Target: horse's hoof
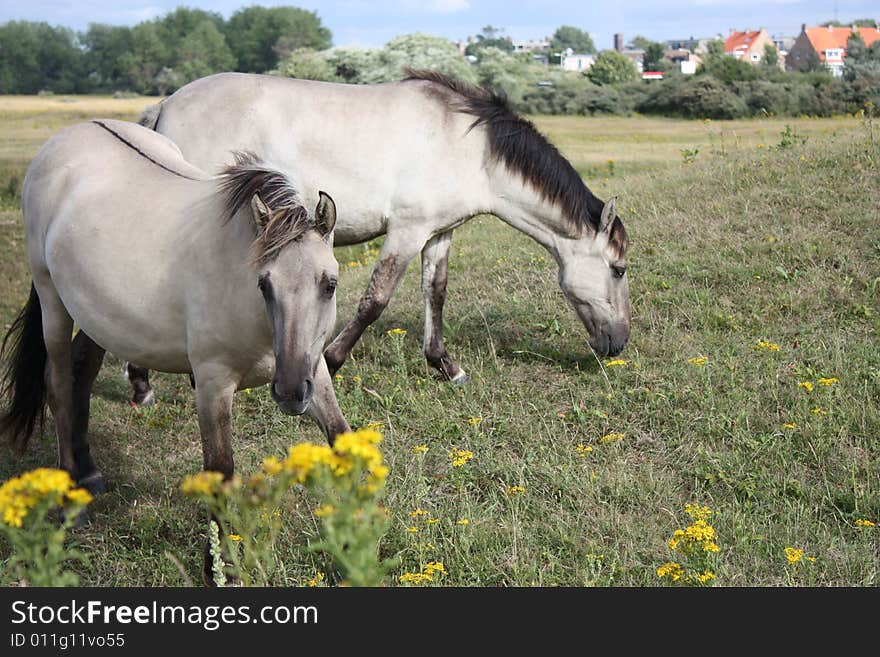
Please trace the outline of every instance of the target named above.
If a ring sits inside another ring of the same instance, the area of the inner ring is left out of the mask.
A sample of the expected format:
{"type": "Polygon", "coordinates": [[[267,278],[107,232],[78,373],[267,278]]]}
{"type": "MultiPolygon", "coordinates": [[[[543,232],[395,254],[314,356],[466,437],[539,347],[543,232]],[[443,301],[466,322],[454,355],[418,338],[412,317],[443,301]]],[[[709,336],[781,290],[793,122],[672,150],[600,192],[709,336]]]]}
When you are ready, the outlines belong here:
{"type": "Polygon", "coordinates": [[[148,407],[154,405],[156,401],[154,391],[151,389],[144,394],[137,393],[130,403],[131,406],[136,407],[148,407]]]}
{"type": "Polygon", "coordinates": [[[86,508],[82,508],[75,516],[72,521],[71,526],[75,530],[87,528],[90,524],[90,519],[86,508]]]}
{"type": "Polygon", "coordinates": [[[463,371],[465,370],[460,370],[460,372],[450,379],[451,383],[458,385],[463,385],[467,384],[470,380],[469,376],[463,371]]]}
{"type": "Polygon", "coordinates": [[[82,488],[84,488],[94,497],[106,493],[107,489],[104,478],[101,472],[96,470],[90,474],[78,480],[77,485],[82,488]]]}

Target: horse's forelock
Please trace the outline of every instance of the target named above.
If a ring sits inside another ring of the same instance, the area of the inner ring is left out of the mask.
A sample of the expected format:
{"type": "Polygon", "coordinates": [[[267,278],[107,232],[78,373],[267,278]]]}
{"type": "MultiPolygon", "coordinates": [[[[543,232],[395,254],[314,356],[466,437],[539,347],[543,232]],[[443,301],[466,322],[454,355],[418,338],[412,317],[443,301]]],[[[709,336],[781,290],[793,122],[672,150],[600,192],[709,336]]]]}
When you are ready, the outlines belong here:
{"type": "Polygon", "coordinates": [[[234,154],[234,164],[227,166],[221,173],[221,189],[225,197],[227,221],[232,219],[244,207],[249,204],[254,195],[258,194],[269,210],[268,220],[251,245],[250,258],[252,266],[260,266],[274,259],[286,245],[301,238],[304,233],[315,228],[315,222],[303,205],[299,194],[287,176],[263,162],[254,153],[238,152],[234,154]]]}

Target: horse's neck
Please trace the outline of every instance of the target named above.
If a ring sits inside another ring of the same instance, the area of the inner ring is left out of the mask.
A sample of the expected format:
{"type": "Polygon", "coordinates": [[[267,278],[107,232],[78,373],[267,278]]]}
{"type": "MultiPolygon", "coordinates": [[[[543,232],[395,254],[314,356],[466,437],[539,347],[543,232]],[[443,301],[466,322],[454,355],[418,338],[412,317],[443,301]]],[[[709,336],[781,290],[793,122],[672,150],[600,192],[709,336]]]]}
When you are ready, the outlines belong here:
{"type": "Polygon", "coordinates": [[[543,199],[530,184],[524,183],[519,176],[511,174],[500,166],[490,178],[494,196],[494,205],[492,212],[506,223],[531,237],[556,257],[558,252],[558,239],[573,237],[572,230],[559,208],[543,199]]]}

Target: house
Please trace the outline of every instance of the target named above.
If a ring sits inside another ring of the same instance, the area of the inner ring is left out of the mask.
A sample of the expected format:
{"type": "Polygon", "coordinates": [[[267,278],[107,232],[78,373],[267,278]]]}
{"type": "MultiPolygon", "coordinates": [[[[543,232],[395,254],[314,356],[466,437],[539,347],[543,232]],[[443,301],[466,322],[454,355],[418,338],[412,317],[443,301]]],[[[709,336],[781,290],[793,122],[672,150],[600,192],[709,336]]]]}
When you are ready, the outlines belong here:
{"type": "Polygon", "coordinates": [[[732,29],[724,42],[724,53],[730,56],[756,65],[760,63],[764,56],[766,45],[778,50],[777,46],[766,30],[762,28],[760,30],[740,32],[732,29]]]}
{"type": "Polygon", "coordinates": [[[571,48],[567,48],[560,56],[560,64],[563,70],[580,72],[587,71],[593,64],[595,60],[595,56],[591,54],[578,54],[573,52],[571,48]]]}
{"type": "Polygon", "coordinates": [[[641,74],[644,69],[644,61],[645,49],[628,49],[624,48],[623,34],[617,32],[614,36],[614,49],[619,53],[631,60],[636,66],[639,73],[641,74]]]}
{"type": "Polygon", "coordinates": [[[807,27],[804,23],[800,34],[790,48],[786,61],[786,70],[809,70],[818,62],[822,64],[835,76],[841,76],[843,72],[847,41],[854,32],[858,33],[868,47],[880,38],[880,30],[872,27],[843,27],[827,26],[807,27]]]}
{"type": "Polygon", "coordinates": [[[551,41],[550,37],[544,37],[543,39],[535,40],[519,41],[515,40],[512,42],[514,47],[514,52],[522,52],[543,53],[549,50],[551,41]]]}
{"type": "Polygon", "coordinates": [[[685,48],[667,48],[664,52],[664,60],[669,62],[678,66],[682,74],[695,74],[698,65],[702,61],[700,57],[691,51],[685,48]]]}

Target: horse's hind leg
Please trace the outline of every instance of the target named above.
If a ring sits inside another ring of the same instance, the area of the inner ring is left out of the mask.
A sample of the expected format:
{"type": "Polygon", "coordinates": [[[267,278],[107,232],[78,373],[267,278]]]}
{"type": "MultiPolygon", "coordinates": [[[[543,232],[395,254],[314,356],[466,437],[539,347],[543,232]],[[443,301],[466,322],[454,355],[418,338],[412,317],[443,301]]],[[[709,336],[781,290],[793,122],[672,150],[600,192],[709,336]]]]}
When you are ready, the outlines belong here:
{"type": "Polygon", "coordinates": [[[131,404],[138,406],[151,406],[155,401],[155,397],[154,392],[149,382],[149,370],[127,361],[125,365],[126,376],[131,384],[133,390],[133,394],[131,404]]]}
{"type": "Polygon", "coordinates": [[[104,358],[105,350],[88,337],[81,329],[74,338],[72,346],[73,370],[73,404],[74,412],[72,436],[73,455],[77,472],[77,483],[95,495],[106,491],[105,483],[102,474],[96,467],[91,456],[87,438],[89,419],[91,390],[104,358]]]}
{"type": "Polygon", "coordinates": [[[78,475],[72,440],[74,420],[73,385],[74,380],[71,336],[73,327],[73,321],[57,294],[52,284],[34,280],[41,306],[44,340],[47,354],[46,373],[47,395],[48,403],[55,422],[58,451],[59,467],[67,471],[76,482],[78,475]]]}
{"type": "Polygon", "coordinates": [[[422,288],[425,305],[425,319],[423,343],[424,352],[428,362],[450,381],[461,384],[466,383],[468,378],[463,369],[449,356],[443,340],[442,331],[443,308],[446,296],[448,269],[448,259],[452,238],[451,230],[434,237],[428,241],[422,251],[422,288]]]}

